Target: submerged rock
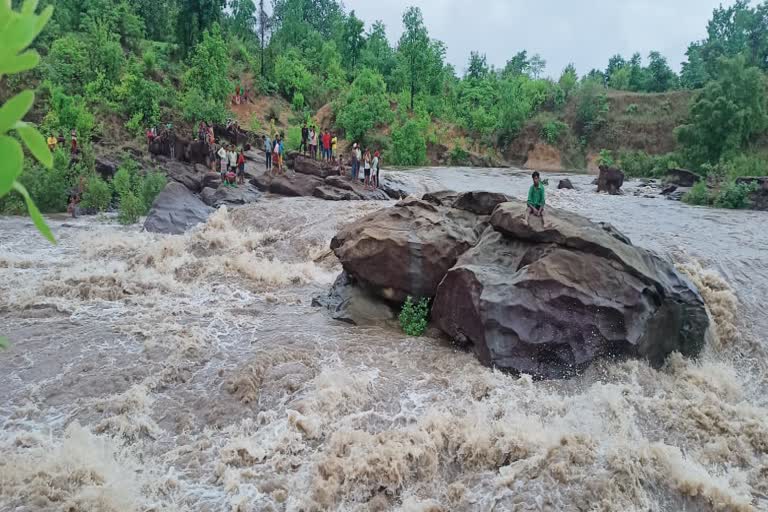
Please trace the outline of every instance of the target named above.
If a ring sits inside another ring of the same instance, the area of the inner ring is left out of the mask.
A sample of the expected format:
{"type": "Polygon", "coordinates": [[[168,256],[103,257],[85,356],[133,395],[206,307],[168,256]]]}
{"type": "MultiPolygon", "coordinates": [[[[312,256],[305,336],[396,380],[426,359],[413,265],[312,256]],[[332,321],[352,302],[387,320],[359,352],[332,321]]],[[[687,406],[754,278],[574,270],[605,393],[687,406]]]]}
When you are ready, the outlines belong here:
{"type": "Polygon", "coordinates": [[[396,319],[396,314],[392,307],[378,299],[356,283],[354,279],[345,272],[341,273],[334,283],[329,293],[313,299],[313,306],[327,308],[331,313],[332,318],[355,325],[377,325],[396,319]]]}
{"type": "Polygon", "coordinates": [[[597,192],[606,192],[612,195],[619,195],[624,182],[624,173],[618,169],[604,166],[601,166],[599,175],[597,179],[597,192]]]}
{"type": "MultiPolygon", "coordinates": [[[[667,261],[650,252],[632,245],[629,239],[610,225],[594,223],[576,214],[549,208],[545,227],[539,219],[525,220],[525,202],[507,201],[496,205],[490,218],[485,214],[492,202],[481,201],[477,213],[442,204],[451,194],[440,194],[440,205],[412,198],[372,214],[342,229],[330,244],[348,274],[365,289],[391,303],[400,303],[408,296],[434,298],[431,317],[435,325],[458,342],[472,346],[482,362],[488,365],[547,378],[572,375],[600,357],[627,356],[647,359],[652,365],[660,365],[668,354],[676,350],[687,356],[698,354],[705,340],[710,322],[704,303],[696,288],[667,261]]],[[[492,193],[474,193],[453,198],[452,204],[480,198],[491,199],[492,193]]]]}
{"type": "Polygon", "coordinates": [[[182,234],[190,228],[198,224],[205,222],[213,210],[194,195],[182,184],[175,182],[169,182],[156,198],[144,225],[145,231],[168,234],[182,234]]]}

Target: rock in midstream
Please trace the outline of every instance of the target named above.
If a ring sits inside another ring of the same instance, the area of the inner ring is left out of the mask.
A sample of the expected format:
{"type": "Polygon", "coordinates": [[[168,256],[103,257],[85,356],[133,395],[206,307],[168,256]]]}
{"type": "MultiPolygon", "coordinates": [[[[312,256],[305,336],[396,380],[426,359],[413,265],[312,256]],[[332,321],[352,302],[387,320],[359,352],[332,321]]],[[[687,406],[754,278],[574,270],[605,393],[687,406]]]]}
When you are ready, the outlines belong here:
{"type": "Polygon", "coordinates": [[[432,322],[459,343],[473,346],[478,358],[487,365],[546,378],[569,376],[601,357],[641,357],[657,367],[674,351],[693,357],[700,351],[708,335],[709,317],[704,302],[692,283],[680,274],[668,260],[637,246],[610,225],[594,223],[578,215],[548,207],[545,226],[538,217],[526,222],[526,203],[482,191],[456,195],[441,192],[438,204],[412,198],[374,213],[342,229],[330,244],[346,271],[369,291],[391,304],[401,303],[407,296],[433,298],[432,322]],[[455,206],[479,204],[475,211],[483,212],[496,201],[491,218],[455,206]]]}

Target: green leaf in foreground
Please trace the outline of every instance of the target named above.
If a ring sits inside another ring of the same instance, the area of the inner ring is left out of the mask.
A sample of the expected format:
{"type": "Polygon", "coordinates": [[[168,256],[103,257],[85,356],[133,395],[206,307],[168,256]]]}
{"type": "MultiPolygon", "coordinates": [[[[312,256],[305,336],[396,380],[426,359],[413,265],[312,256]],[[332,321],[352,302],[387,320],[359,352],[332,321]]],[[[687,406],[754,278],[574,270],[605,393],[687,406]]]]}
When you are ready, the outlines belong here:
{"type": "Polygon", "coordinates": [[[50,169],[53,165],[53,156],[48,148],[45,140],[41,134],[32,126],[26,123],[16,123],[16,129],[22,139],[29,150],[38,161],[46,167],[50,169]]]}
{"type": "Polygon", "coordinates": [[[50,230],[40,212],[34,203],[25,187],[21,184],[14,181],[13,188],[22,195],[26,203],[29,214],[38,230],[41,234],[51,242],[55,244],[56,242],[54,235],[50,230]]]}
{"type": "Polygon", "coordinates": [[[4,134],[13,127],[19,121],[23,118],[32,106],[34,101],[34,93],[28,90],[20,93],[13,97],[0,107],[0,134],[4,134]]]}
{"type": "Polygon", "coordinates": [[[9,344],[8,340],[5,338],[1,336],[0,337],[0,350],[7,348],[8,348],[9,344]]]}
{"type": "Polygon", "coordinates": [[[13,187],[14,182],[21,172],[23,167],[23,152],[20,144],[13,138],[6,136],[0,136],[0,155],[2,158],[2,164],[0,167],[0,197],[8,193],[13,187]]]}

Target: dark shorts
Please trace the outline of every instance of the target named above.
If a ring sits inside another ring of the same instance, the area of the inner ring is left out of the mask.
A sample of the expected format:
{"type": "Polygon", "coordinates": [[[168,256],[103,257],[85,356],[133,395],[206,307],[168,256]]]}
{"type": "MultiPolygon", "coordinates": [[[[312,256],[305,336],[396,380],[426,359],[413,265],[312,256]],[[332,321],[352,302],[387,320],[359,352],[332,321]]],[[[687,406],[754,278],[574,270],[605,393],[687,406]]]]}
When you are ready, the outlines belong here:
{"type": "Polygon", "coordinates": [[[237,169],[237,175],[240,176],[244,175],[244,164],[240,164],[237,169]]]}
{"type": "Polygon", "coordinates": [[[364,172],[365,177],[368,178],[371,176],[371,169],[365,169],[364,172]]]}

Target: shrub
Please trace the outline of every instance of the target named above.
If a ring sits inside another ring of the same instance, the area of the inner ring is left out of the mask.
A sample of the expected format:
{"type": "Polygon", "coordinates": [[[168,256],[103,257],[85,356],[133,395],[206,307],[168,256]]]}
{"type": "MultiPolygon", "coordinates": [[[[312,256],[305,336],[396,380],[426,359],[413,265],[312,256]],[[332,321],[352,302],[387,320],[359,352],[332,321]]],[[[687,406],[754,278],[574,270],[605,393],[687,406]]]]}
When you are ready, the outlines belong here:
{"type": "Polygon", "coordinates": [[[704,179],[696,183],[690,191],[683,196],[683,201],[688,204],[701,206],[705,206],[711,204],[710,194],[704,179]]]}
{"type": "Polygon", "coordinates": [[[422,122],[415,119],[407,119],[404,123],[397,125],[392,131],[392,160],[395,165],[401,165],[412,166],[423,165],[426,161],[426,147],[425,130],[422,122]]]}
{"type": "Polygon", "coordinates": [[[285,139],[284,143],[286,151],[298,151],[301,143],[301,127],[297,126],[293,126],[288,128],[285,135],[285,139]]]}
{"type": "Polygon", "coordinates": [[[292,106],[295,111],[299,112],[303,110],[305,103],[305,99],[303,93],[297,92],[293,97],[292,102],[292,106]]]}
{"type": "Polygon", "coordinates": [[[753,186],[745,184],[738,184],[734,181],[730,181],[721,188],[714,201],[714,205],[719,208],[740,209],[745,208],[749,206],[749,196],[755,189],[753,186]]]}
{"type": "Polygon", "coordinates": [[[100,212],[106,211],[110,206],[112,198],[112,191],[108,183],[99,177],[94,175],[88,180],[86,188],[83,194],[81,205],[86,208],[92,208],[100,212]]]}
{"type": "Polygon", "coordinates": [[[638,105],[633,103],[628,105],[625,112],[628,114],[635,114],[637,113],[639,109],[638,105]]]}
{"type": "Polygon", "coordinates": [[[727,163],[727,175],[732,178],[750,176],[763,176],[768,174],[768,160],[764,155],[746,154],[740,154],[727,163]]]}
{"type": "Polygon", "coordinates": [[[451,151],[450,150],[449,156],[450,162],[454,165],[466,165],[469,160],[469,153],[457,142],[451,151]]]}
{"type": "Polygon", "coordinates": [[[193,89],[184,94],[181,101],[181,106],[184,119],[190,122],[195,123],[203,120],[214,123],[224,123],[229,116],[229,112],[223,102],[207,100],[203,97],[202,93],[196,89],[193,89]]]}
{"type": "Polygon", "coordinates": [[[143,207],[143,214],[146,215],[149,211],[157,196],[164,188],[167,182],[166,176],[158,172],[148,172],[140,181],[139,192],[143,207]]]}
{"type": "Polygon", "coordinates": [[[292,99],[296,93],[304,94],[308,92],[312,81],[312,75],[307,69],[298,52],[294,47],[280,54],[275,62],[274,72],[274,76],[280,91],[286,98],[292,99]]]}
{"type": "Polygon", "coordinates": [[[132,191],[121,196],[118,211],[118,221],[122,224],[127,225],[137,223],[144,211],[144,206],[141,199],[132,191]]]}
{"type": "Polygon", "coordinates": [[[588,137],[605,125],[609,108],[607,97],[602,86],[592,82],[586,82],[579,91],[576,116],[576,129],[579,134],[588,137]]]}
{"type": "Polygon", "coordinates": [[[423,298],[417,302],[414,302],[413,298],[408,296],[402,307],[399,317],[399,321],[402,328],[405,333],[410,336],[419,336],[423,335],[427,327],[427,319],[429,312],[429,299],[423,298]]]}
{"type": "Polygon", "coordinates": [[[598,160],[598,165],[602,167],[602,166],[609,167],[614,167],[616,164],[612,151],[606,149],[602,149],[599,153],[598,160]]]}
{"type": "Polygon", "coordinates": [[[254,115],[251,120],[249,127],[250,131],[254,133],[259,133],[261,130],[261,122],[254,115]]]}
{"type": "Polygon", "coordinates": [[[665,174],[668,169],[679,167],[678,161],[679,157],[676,153],[672,153],[656,156],[647,154],[643,151],[627,151],[621,152],[618,159],[622,170],[630,177],[657,177],[665,174]]]}
{"type": "Polygon", "coordinates": [[[544,123],[541,127],[541,135],[548,144],[553,145],[557,144],[568,129],[568,125],[558,120],[551,120],[544,123]]]}

